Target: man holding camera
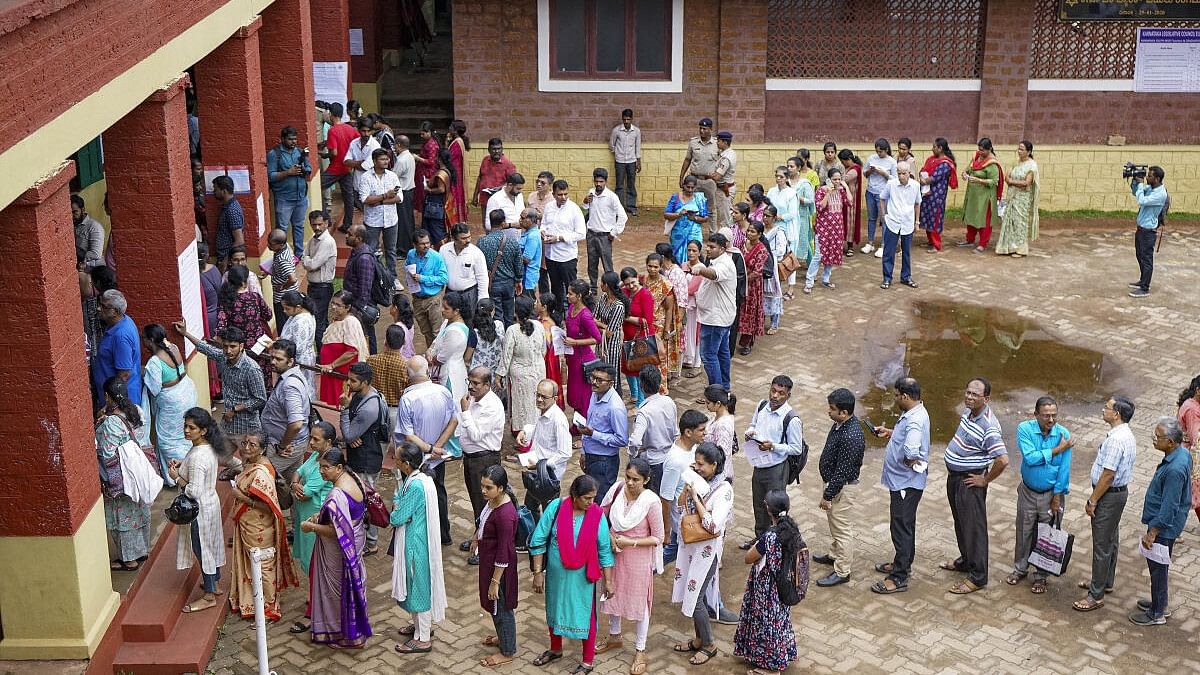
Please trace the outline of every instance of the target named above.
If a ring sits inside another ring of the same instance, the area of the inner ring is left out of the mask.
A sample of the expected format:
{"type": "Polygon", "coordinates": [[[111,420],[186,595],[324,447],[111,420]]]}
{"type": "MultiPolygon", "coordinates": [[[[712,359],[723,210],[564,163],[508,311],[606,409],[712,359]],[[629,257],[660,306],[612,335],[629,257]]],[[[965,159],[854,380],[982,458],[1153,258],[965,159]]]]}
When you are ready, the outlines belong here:
{"type": "Polygon", "coordinates": [[[1164,185],[1165,171],[1159,166],[1151,166],[1144,172],[1134,172],[1131,183],[1131,190],[1139,205],[1135,238],[1135,252],[1140,271],[1140,279],[1129,284],[1130,288],[1129,296],[1135,298],[1143,298],[1148,296],[1153,272],[1153,255],[1159,228],[1163,225],[1166,207],[1169,201],[1168,195],[1164,185]]]}

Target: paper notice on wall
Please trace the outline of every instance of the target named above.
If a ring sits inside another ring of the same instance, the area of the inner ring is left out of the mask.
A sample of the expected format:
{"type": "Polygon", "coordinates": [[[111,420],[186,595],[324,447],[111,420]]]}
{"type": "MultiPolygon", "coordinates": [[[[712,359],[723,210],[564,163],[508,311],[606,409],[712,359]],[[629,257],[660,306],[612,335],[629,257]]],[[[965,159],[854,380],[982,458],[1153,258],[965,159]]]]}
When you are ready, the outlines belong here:
{"type": "Polygon", "coordinates": [[[1200,29],[1148,28],[1139,28],[1137,34],[1134,81],[1134,92],[1200,92],[1200,29]]]}
{"type": "Polygon", "coordinates": [[[251,191],[249,166],[226,166],[227,174],[233,181],[235,194],[249,194],[251,191]]]}
{"type": "Polygon", "coordinates": [[[258,237],[262,238],[265,233],[266,223],[264,197],[263,193],[259,193],[256,200],[257,228],[258,237]]]}
{"type": "MultiPolygon", "coordinates": [[[[313,62],[314,84],[314,99],[329,103],[338,102],[344,106],[347,100],[349,69],[347,62],[313,62]]],[[[348,119],[343,115],[343,120],[348,119]]]]}
{"type": "MultiPolygon", "coordinates": [[[[196,241],[194,239],[185,250],[178,256],[178,269],[182,315],[188,332],[194,335],[204,335],[205,306],[201,284],[196,241]]],[[[184,340],[185,346],[185,358],[189,357],[195,349],[190,341],[184,340]]]]}
{"type": "Polygon", "coordinates": [[[363,29],[359,28],[349,28],[349,47],[351,56],[361,56],[365,54],[364,47],[363,29]]]}
{"type": "Polygon", "coordinates": [[[213,187],[212,182],[215,177],[226,175],[226,167],[222,166],[204,166],[204,175],[205,189],[207,194],[213,194],[213,187]]]}

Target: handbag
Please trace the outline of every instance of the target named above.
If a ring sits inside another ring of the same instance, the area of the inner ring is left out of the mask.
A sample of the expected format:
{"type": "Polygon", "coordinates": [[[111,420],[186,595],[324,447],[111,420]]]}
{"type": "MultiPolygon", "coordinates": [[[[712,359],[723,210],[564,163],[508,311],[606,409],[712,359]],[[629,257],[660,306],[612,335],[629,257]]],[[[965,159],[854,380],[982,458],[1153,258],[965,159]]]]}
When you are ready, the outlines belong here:
{"type": "Polygon", "coordinates": [[[701,518],[698,513],[685,513],[681,521],[681,538],[685,544],[693,544],[717,538],[718,534],[709,531],[703,527],[701,518]]]}
{"type": "Polygon", "coordinates": [[[790,249],[782,258],[779,262],[778,266],[779,272],[780,279],[789,276],[800,268],[801,264],[792,251],[790,249]]]}
{"type": "Polygon", "coordinates": [[[431,194],[427,193],[422,211],[422,216],[423,220],[428,219],[438,221],[443,221],[446,215],[445,208],[445,194],[431,194]]]}
{"type": "Polygon", "coordinates": [[[1061,529],[1062,511],[1056,514],[1051,523],[1039,523],[1037,538],[1029,558],[1029,564],[1033,565],[1054,576],[1062,576],[1068,566],[1072,553],[1074,536],[1061,529]]]}
{"type": "Polygon", "coordinates": [[[367,485],[363,485],[364,498],[367,508],[367,516],[368,522],[372,525],[385,528],[391,526],[390,519],[390,510],[382,498],[374,489],[367,485]]]}
{"type": "Polygon", "coordinates": [[[996,213],[997,216],[1002,219],[1004,218],[1007,208],[1007,200],[1003,199],[999,199],[997,202],[996,213]]]}
{"type": "Polygon", "coordinates": [[[274,482],[277,495],[277,500],[282,512],[291,509],[294,503],[293,495],[290,488],[290,483],[282,476],[276,475],[274,482]]]}
{"type": "Polygon", "coordinates": [[[517,509],[516,547],[519,549],[527,549],[529,543],[536,528],[536,522],[530,509],[522,503],[517,509]]]}
{"type": "Polygon", "coordinates": [[[172,523],[178,525],[184,525],[189,524],[197,519],[199,512],[199,507],[198,502],[181,491],[164,511],[165,517],[172,523]]]}
{"type": "Polygon", "coordinates": [[[622,354],[625,364],[625,372],[639,372],[646,365],[658,366],[660,362],[659,350],[656,336],[644,334],[622,342],[622,354]]]}

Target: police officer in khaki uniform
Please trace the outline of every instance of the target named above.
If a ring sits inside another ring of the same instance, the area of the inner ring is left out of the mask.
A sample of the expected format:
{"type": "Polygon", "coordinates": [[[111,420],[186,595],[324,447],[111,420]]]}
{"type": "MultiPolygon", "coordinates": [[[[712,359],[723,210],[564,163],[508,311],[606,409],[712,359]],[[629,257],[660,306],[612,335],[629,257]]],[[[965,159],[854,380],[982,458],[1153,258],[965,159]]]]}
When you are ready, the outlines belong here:
{"type": "MultiPolygon", "coordinates": [[[[687,151],[680,171],[679,182],[681,187],[684,178],[689,174],[697,178],[697,189],[706,196],[710,216],[718,206],[717,198],[718,188],[712,176],[717,166],[719,151],[716,141],[713,137],[713,120],[706,117],[699,121],[699,136],[691,138],[688,142],[687,151]]],[[[715,233],[722,223],[721,219],[709,217],[709,234],[715,233]]]]}
{"type": "Polygon", "coordinates": [[[717,187],[716,192],[717,202],[714,207],[710,205],[710,213],[716,215],[717,219],[710,219],[709,223],[718,222],[717,229],[724,226],[732,227],[731,208],[736,194],[735,187],[735,178],[737,159],[736,151],[731,148],[733,136],[731,132],[723,130],[717,133],[718,160],[714,172],[711,176],[717,187]]]}

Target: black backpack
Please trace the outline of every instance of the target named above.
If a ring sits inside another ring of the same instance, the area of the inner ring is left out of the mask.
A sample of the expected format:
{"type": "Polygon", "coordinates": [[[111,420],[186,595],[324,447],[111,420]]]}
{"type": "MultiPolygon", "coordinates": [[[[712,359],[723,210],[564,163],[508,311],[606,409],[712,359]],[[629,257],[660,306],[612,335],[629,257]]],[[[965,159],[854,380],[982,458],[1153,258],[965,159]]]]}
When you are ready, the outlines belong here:
{"type": "Polygon", "coordinates": [[[776,588],[781,603],[787,606],[794,606],[806,597],[810,578],[810,552],[802,538],[797,544],[798,550],[790,560],[785,556],[781,568],[775,575],[776,588]]]}
{"type": "MultiPolygon", "coordinates": [[[[788,473],[785,485],[798,484],[800,480],[800,476],[807,464],[809,451],[808,443],[802,439],[802,452],[797,455],[788,455],[786,458],[788,473]]],[[[779,442],[784,445],[787,441],[786,436],[791,421],[798,416],[793,412],[788,412],[783,421],[781,438],[779,442]]],[[[762,400],[756,410],[756,414],[764,409],[769,402],[762,400]]]]}
{"type": "MultiPolygon", "coordinates": [[[[394,292],[395,274],[384,265],[381,258],[368,251],[357,255],[369,255],[373,259],[375,272],[373,276],[369,300],[373,304],[385,307],[390,307],[392,300],[392,296],[394,292]]],[[[366,299],[356,298],[356,300],[365,301],[366,299]]]]}

